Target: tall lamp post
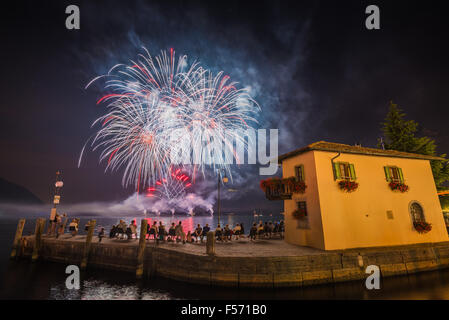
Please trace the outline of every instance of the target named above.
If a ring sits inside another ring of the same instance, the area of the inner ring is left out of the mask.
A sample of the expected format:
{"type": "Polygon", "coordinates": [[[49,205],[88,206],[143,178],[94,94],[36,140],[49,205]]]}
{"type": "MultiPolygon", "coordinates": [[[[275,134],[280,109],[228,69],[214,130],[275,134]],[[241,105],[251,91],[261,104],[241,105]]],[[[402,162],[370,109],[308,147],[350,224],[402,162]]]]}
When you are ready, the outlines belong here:
{"type": "Polygon", "coordinates": [[[62,186],[63,188],[63,183],[60,179],[60,171],[56,171],[56,179],[54,193],[53,204],[53,208],[51,209],[50,216],[50,225],[48,229],[48,234],[51,234],[54,226],[55,226],[55,221],[57,210],[57,206],[60,202],[60,193],[62,186]]]}
{"type": "Polygon", "coordinates": [[[60,173],[61,175],[60,171],[57,171],[56,174],[56,178],[54,196],[53,202],[54,206],[53,207],[56,212],[57,203],[58,205],[60,201],[60,191],[63,186],[63,181],[59,179],[60,173]]]}
{"type": "Polygon", "coordinates": [[[220,224],[221,209],[220,198],[220,190],[221,182],[226,183],[228,182],[228,178],[227,177],[223,177],[221,180],[221,172],[219,169],[218,174],[217,188],[218,192],[217,197],[218,217],[218,224],[220,224]]]}

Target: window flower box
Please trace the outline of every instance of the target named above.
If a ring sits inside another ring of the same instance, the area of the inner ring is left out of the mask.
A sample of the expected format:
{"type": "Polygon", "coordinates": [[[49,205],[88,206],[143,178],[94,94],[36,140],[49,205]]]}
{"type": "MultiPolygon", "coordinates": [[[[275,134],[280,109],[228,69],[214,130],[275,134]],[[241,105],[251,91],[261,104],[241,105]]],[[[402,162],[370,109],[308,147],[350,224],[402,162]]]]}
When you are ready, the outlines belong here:
{"type": "Polygon", "coordinates": [[[342,190],[347,192],[351,192],[355,191],[358,187],[359,184],[357,182],[349,180],[342,180],[338,182],[338,187],[342,190]]]}
{"type": "Polygon", "coordinates": [[[289,178],[283,179],[282,181],[288,185],[289,190],[293,192],[294,193],[304,193],[306,188],[306,185],[304,181],[297,181],[295,177],[291,177],[289,178]]]}
{"type": "Polygon", "coordinates": [[[409,189],[409,188],[405,183],[399,182],[395,182],[393,181],[388,184],[391,190],[395,191],[399,191],[403,193],[408,191],[409,189]]]}
{"type": "Polygon", "coordinates": [[[305,182],[301,181],[297,181],[295,177],[286,178],[282,179],[278,178],[269,178],[265,180],[260,180],[260,188],[265,192],[267,199],[272,200],[282,200],[291,199],[293,193],[304,193],[306,188],[305,182]]]}
{"type": "Polygon", "coordinates": [[[297,210],[293,211],[293,217],[296,219],[300,219],[305,217],[306,215],[305,211],[300,209],[295,209],[297,210]]]}

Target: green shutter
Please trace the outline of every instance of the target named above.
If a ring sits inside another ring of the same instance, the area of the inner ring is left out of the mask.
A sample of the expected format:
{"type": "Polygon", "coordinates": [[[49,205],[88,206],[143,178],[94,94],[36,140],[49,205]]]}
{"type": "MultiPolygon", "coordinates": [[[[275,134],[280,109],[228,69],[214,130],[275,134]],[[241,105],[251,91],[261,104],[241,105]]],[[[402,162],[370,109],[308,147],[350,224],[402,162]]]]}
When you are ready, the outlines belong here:
{"type": "Polygon", "coordinates": [[[302,177],[302,181],[306,181],[305,180],[304,165],[301,165],[301,166],[300,170],[301,168],[302,177]]]}
{"type": "Polygon", "coordinates": [[[355,169],[353,164],[349,164],[350,174],[352,180],[355,180],[356,178],[355,169]]]}
{"type": "Polygon", "coordinates": [[[384,166],[384,168],[386,179],[387,181],[391,181],[390,175],[389,168],[388,166],[384,166]]]}
{"type": "Polygon", "coordinates": [[[300,179],[302,172],[302,165],[297,165],[299,166],[295,166],[295,177],[296,181],[300,181],[300,179]]]}
{"type": "Polygon", "coordinates": [[[401,168],[397,168],[398,170],[398,172],[401,183],[405,182],[404,181],[403,173],[401,168]]]}
{"type": "Polygon", "coordinates": [[[339,163],[333,163],[334,179],[335,180],[340,179],[341,177],[340,168],[339,163]]]}

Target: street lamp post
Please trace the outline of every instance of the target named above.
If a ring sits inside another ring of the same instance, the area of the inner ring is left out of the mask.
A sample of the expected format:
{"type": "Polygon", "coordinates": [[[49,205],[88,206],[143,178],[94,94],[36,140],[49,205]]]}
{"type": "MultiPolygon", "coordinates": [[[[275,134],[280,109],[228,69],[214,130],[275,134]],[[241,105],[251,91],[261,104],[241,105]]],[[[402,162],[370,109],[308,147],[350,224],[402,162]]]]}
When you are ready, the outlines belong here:
{"type": "MultiPolygon", "coordinates": [[[[221,176],[221,172],[219,169],[218,174],[217,188],[218,192],[217,197],[218,217],[218,224],[220,224],[221,209],[220,196],[221,176]]],[[[222,181],[223,183],[227,183],[228,182],[228,178],[227,177],[223,177],[222,181]]]]}
{"type": "Polygon", "coordinates": [[[57,206],[60,202],[60,191],[63,186],[63,183],[61,179],[60,181],[60,176],[61,172],[57,170],[56,175],[56,179],[54,193],[53,204],[53,208],[51,209],[50,216],[50,225],[49,225],[47,234],[50,235],[53,231],[53,230],[56,225],[56,221],[55,221],[57,210],[57,206]]]}

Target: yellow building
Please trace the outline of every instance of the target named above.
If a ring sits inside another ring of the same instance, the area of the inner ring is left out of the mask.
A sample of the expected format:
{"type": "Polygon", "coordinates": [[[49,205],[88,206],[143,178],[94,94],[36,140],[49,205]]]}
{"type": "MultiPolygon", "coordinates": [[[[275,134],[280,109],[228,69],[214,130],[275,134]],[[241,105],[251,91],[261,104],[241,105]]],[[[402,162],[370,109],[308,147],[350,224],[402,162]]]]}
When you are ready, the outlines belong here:
{"type": "Polygon", "coordinates": [[[284,200],[285,228],[285,239],[288,243],[330,250],[364,247],[387,246],[448,241],[449,239],[430,165],[430,160],[442,160],[436,157],[333,143],[321,141],[280,156],[279,161],[282,166],[283,180],[279,181],[271,180],[266,190],[267,198],[284,200]],[[301,190],[301,182],[306,186],[305,191],[301,190]]]}

